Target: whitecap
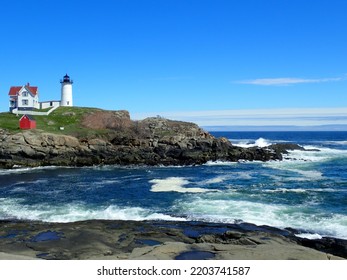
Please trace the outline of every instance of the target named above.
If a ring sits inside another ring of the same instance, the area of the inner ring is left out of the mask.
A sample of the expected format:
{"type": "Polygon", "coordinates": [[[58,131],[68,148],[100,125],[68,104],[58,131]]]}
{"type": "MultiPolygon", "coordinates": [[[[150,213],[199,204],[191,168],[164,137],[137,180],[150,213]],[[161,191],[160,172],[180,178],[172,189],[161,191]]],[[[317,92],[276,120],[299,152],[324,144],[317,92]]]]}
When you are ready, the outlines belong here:
{"type": "Polygon", "coordinates": [[[25,205],[23,199],[10,199],[0,198],[0,219],[12,219],[37,220],[47,222],[61,222],[63,223],[95,219],[116,220],[133,220],[137,221],[144,220],[162,220],[183,221],[187,220],[180,217],[171,216],[163,213],[158,213],[151,209],[147,209],[139,207],[121,207],[116,205],[104,206],[100,206],[92,209],[89,205],[74,203],[54,206],[46,204],[32,205],[25,205]]]}
{"type": "Polygon", "coordinates": [[[152,220],[163,220],[180,221],[184,221],[184,218],[176,217],[161,213],[157,213],[152,210],[147,209],[139,207],[120,207],[116,205],[112,205],[107,207],[99,207],[95,209],[89,208],[83,205],[71,205],[66,212],[61,213],[57,212],[52,215],[46,220],[54,222],[67,222],[84,220],[95,219],[118,220],[131,220],[135,221],[152,220]]]}
{"type": "MultiPolygon", "coordinates": [[[[280,228],[292,227],[325,236],[347,239],[347,215],[327,213],[322,212],[317,210],[314,204],[310,203],[303,205],[293,205],[271,204],[232,199],[232,196],[228,194],[217,194],[211,195],[205,195],[197,198],[184,201],[178,201],[176,206],[178,212],[186,213],[190,220],[197,220],[221,223],[233,223],[236,221],[241,221],[251,223],[258,225],[268,225],[280,228]]],[[[303,189],[298,191],[304,191],[303,189]]]]}
{"type": "Polygon", "coordinates": [[[257,147],[261,147],[261,148],[269,146],[272,144],[269,140],[262,138],[260,138],[256,140],[243,141],[235,142],[237,143],[232,142],[234,146],[242,147],[244,148],[257,147]]]}

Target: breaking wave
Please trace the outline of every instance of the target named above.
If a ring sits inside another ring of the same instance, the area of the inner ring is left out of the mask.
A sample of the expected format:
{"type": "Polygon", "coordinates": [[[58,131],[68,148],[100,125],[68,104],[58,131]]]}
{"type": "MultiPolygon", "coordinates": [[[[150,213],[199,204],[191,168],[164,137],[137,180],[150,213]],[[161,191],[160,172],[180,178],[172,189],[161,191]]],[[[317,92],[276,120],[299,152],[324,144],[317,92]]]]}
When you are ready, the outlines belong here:
{"type": "Polygon", "coordinates": [[[183,212],[188,213],[188,218],[192,220],[201,220],[209,222],[232,223],[244,221],[258,225],[268,225],[280,228],[290,227],[298,229],[304,229],[313,232],[322,236],[328,236],[347,239],[347,215],[326,213],[318,212],[309,205],[295,205],[295,206],[275,204],[269,204],[246,201],[229,199],[229,200],[216,198],[212,199],[207,197],[197,199],[193,201],[181,201],[177,207],[183,212]]]}
{"type": "Polygon", "coordinates": [[[229,139],[232,143],[232,144],[236,146],[245,148],[256,147],[266,147],[271,145],[272,144],[269,140],[262,138],[258,138],[258,139],[254,141],[255,140],[243,140],[229,139]]]}
{"type": "Polygon", "coordinates": [[[77,203],[73,203],[56,206],[52,206],[47,204],[33,205],[23,205],[22,200],[18,199],[0,199],[0,219],[11,219],[34,220],[49,222],[61,222],[63,223],[95,219],[118,220],[131,220],[135,221],[150,220],[184,221],[184,218],[171,216],[170,215],[156,212],[152,209],[147,209],[140,207],[120,207],[116,205],[92,207],[85,204],[77,203]]]}

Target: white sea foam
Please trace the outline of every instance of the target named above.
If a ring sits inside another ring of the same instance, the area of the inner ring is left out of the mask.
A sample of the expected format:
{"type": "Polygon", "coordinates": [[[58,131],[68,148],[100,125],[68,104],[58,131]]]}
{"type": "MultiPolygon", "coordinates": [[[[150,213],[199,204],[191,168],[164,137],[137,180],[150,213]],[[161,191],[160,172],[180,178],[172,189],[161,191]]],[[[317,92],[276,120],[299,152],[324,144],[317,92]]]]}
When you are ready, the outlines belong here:
{"type": "Polygon", "coordinates": [[[117,183],[121,182],[120,181],[120,180],[115,179],[113,180],[104,180],[97,182],[93,183],[95,184],[102,185],[111,185],[117,183]]]}
{"type": "Polygon", "coordinates": [[[249,180],[253,178],[254,172],[242,171],[244,172],[233,172],[235,171],[231,172],[227,175],[220,175],[215,177],[201,182],[201,184],[205,185],[206,184],[216,184],[224,182],[228,180],[233,179],[249,180]]]}
{"type": "Polygon", "coordinates": [[[347,141],[322,141],[322,144],[326,144],[341,145],[347,145],[347,141]]]}
{"type": "Polygon", "coordinates": [[[216,184],[221,183],[225,181],[231,177],[226,175],[221,175],[219,176],[218,176],[214,178],[203,181],[202,184],[216,184]]]}
{"type": "Polygon", "coordinates": [[[234,146],[243,147],[243,148],[252,147],[254,145],[254,141],[250,140],[242,140],[234,141],[231,139],[229,139],[234,146]]]}
{"type": "MultiPolygon", "coordinates": [[[[64,168],[62,167],[52,166],[46,166],[42,167],[36,167],[26,168],[28,167],[21,168],[5,169],[0,169],[0,175],[4,175],[18,173],[29,173],[42,170],[53,169],[64,168]]],[[[64,167],[65,168],[70,168],[68,167],[64,167]]]]}
{"type": "Polygon", "coordinates": [[[347,157],[347,150],[341,150],[337,149],[325,148],[313,146],[304,146],[304,148],[308,150],[307,151],[303,151],[297,150],[289,151],[289,155],[285,155],[285,159],[288,160],[302,161],[311,162],[319,162],[328,160],[336,158],[347,157]]]}
{"type": "Polygon", "coordinates": [[[245,180],[249,180],[253,178],[253,174],[254,174],[253,172],[249,172],[243,171],[245,172],[236,172],[232,174],[233,176],[233,178],[241,179],[245,180]]]}
{"type": "Polygon", "coordinates": [[[9,191],[12,193],[20,193],[27,192],[27,188],[23,187],[16,187],[11,190],[9,191]]]}
{"type": "Polygon", "coordinates": [[[316,212],[309,202],[307,205],[295,205],[291,206],[276,204],[268,204],[246,201],[231,200],[231,196],[227,200],[225,197],[220,196],[216,193],[213,197],[211,196],[206,197],[205,195],[193,200],[185,201],[180,201],[176,206],[178,211],[180,210],[184,213],[189,213],[188,216],[190,220],[201,220],[213,222],[232,223],[236,221],[242,221],[256,224],[257,225],[268,225],[280,228],[290,227],[304,230],[324,236],[330,236],[345,239],[347,239],[347,215],[316,212]]]}
{"type": "MultiPolygon", "coordinates": [[[[286,158],[282,161],[270,161],[263,164],[265,167],[287,171],[295,172],[297,176],[295,175],[290,177],[286,176],[280,176],[276,175],[279,182],[285,182],[294,181],[298,182],[311,181],[319,181],[327,179],[320,171],[316,170],[316,164],[322,162],[326,161],[340,158],[345,159],[347,158],[347,150],[340,150],[325,148],[319,148],[319,151],[290,151],[289,154],[284,156],[286,158]]],[[[307,149],[318,149],[318,147],[308,146],[307,149]]]]}
{"type": "Polygon", "coordinates": [[[294,171],[298,173],[308,180],[312,181],[313,180],[317,180],[315,181],[321,180],[325,179],[324,178],[323,174],[321,172],[314,170],[296,170],[294,171]]]}
{"type": "Polygon", "coordinates": [[[25,181],[19,181],[15,182],[15,183],[10,186],[13,186],[25,185],[28,183],[25,181]]]}
{"type": "Polygon", "coordinates": [[[24,201],[20,199],[8,199],[0,198],[0,219],[22,219],[37,220],[49,222],[71,222],[84,220],[97,219],[120,220],[134,220],[138,221],[143,220],[161,220],[184,221],[184,218],[176,217],[161,213],[157,213],[152,210],[139,207],[120,207],[116,205],[105,207],[90,208],[86,205],[82,204],[67,204],[59,206],[52,206],[47,204],[35,205],[20,205],[24,201]]]}
{"type": "MultiPolygon", "coordinates": [[[[289,192],[298,193],[305,193],[312,192],[310,193],[319,192],[337,192],[337,190],[332,188],[298,188],[294,189],[282,188],[278,188],[276,189],[268,190],[264,190],[264,192],[271,193],[291,193],[289,192]]],[[[347,191],[347,190],[338,190],[338,192],[343,192],[347,191]]]]}
{"type": "Polygon", "coordinates": [[[307,189],[297,188],[299,189],[294,189],[280,188],[276,188],[278,189],[268,190],[264,190],[264,192],[271,193],[286,193],[290,192],[297,193],[306,193],[307,191],[307,189]]]}
{"type": "Polygon", "coordinates": [[[165,214],[153,212],[152,210],[146,209],[139,207],[121,207],[114,205],[109,206],[105,208],[100,207],[96,209],[86,209],[86,206],[73,205],[68,208],[68,213],[57,213],[48,218],[48,221],[61,222],[66,222],[83,220],[96,219],[119,220],[133,220],[137,221],[144,220],[186,220],[178,217],[173,217],[165,214]]]}
{"type": "Polygon", "coordinates": [[[152,193],[153,192],[171,192],[190,193],[201,193],[205,192],[214,191],[215,190],[201,188],[193,187],[183,187],[190,183],[187,179],[180,177],[167,177],[169,178],[161,179],[155,179],[148,181],[153,184],[151,188],[152,193]]]}
{"type": "Polygon", "coordinates": [[[225,161],[221,161],[217,160],[219,161],[209,161],[204,164],[204,165],[209,166],[226,166],[233,165],[237,164],[237,162],[225,161]]]}
{"type": "Polygon", "coordinates": [[[26,182],[26,184],[35,184],[33,185],[38,184],[42,184],[43,183],[44,184],[50,181],[47,179],[37,179],[39,180],[31,181],[26,182]]]}
{"type": "Polygon", "coordinates": [[[233,145],[245,148],[256,147],[266,147],[271,145],[272,143],[267,140],[263,138],[260,138],[255,141],[251,140],[247,141],[240,141],[235,143],[234,141],[233,143],[232,141],[233,145]]]}
{"type": "Polygon", "coordinates": [[[289,167],[288,170],[290,170],[298,174],[298,176],[296,177],[281,177],[280,181],[285,182],[290,182],[294,181],[296,182],[315,181],[319,181],[324,180],[324,177],[322,173],[318,171],[312,170],[303,170],[295,169],[295,167],[291,169],[289,167]]]}

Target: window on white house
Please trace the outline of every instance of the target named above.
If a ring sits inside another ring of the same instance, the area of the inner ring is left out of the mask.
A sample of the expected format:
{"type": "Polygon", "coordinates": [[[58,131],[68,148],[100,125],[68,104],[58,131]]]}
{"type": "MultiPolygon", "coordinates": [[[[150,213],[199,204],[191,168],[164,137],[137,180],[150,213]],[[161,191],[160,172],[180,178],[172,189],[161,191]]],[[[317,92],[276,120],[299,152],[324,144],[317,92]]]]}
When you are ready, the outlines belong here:
{"type": "Polygon", "coordinates": [[[27,91],[23,91],[22,94],[23,97],[27,97],[28,96],[28,92],[27,91]]]}
{"type": "Polygon", "coordinates": [[[27,99],[23,99],[22,101],[22,105],[25,106],[27,106],[29,103],[27,99]]]}

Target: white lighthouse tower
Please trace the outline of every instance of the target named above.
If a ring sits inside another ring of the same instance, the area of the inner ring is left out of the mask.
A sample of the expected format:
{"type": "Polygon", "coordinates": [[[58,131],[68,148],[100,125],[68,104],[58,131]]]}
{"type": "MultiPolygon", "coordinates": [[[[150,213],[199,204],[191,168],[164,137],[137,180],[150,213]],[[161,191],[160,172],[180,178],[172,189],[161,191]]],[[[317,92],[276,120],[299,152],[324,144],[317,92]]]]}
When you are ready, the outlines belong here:
{"type": "Polygon", "coordinates": [[[67,74],[66,74],[60,82],[61,84],[61,106],[73,106],[72,91],[72,86],[73,82],[67,74]]]}

